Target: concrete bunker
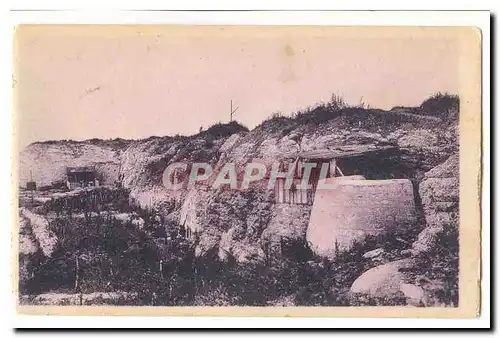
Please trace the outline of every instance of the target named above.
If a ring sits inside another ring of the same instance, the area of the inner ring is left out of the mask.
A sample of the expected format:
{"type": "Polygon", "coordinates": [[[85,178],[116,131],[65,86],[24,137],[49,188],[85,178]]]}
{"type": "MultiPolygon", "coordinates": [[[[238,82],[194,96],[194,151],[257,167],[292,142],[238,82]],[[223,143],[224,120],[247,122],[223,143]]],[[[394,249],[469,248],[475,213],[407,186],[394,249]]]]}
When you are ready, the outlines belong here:
{"type": "MultiPolygon", "coordinates": [[[[354,241],[362,240],[365,236],[400,230],[415,223],[417,216],[414,189],[412,181],[412,170],[399,161],[396,147],[376,147],[368,145],[354,148],[347,147],[300,153],[292,164],[296,166],[295,180],[301,180],[301,165],[304,161],[317,163],[317,169],[311,173],[310,181],[312,188],[308,193],[307,203],[312,205],[312,209],[306,237],[313,251],[322,256],[334,256],[336,251],[349,249],[354,241]],[[324,162],[330,166],[326,178],[320,178],[319,171],[324,162]],[[327,184],[331,188],[317,189],[320,184],[327,184]]],[[[292,192],[285,190],[277,192],[277,202],[287,202],[287,195],[304,193],[296,189],[292,192]]],[[[297,199],[288,199],[288,204],[297,199]]],[[[278,190],[284,188],[278,184],[278,190]]]]}
{"type": "Polygon", "coordinates": [[[288,189],[286,187],[286,178],[278,178],[274,187],[276,199],[276,203],[301,204],[313,205],[314,200],[317,188],[321,178],[325,178],[344,177],[349,176],[353,179],[380,179],[407,178],[410,169],[398,164],[397,160],[394,159],[396,152],[396,148],[391,146],[382,147],[366,146],[358,146],[355,147],[351,146],[337,147],[333,149],[312,151],[299,153],[293,157],[286,158],[289,162],[284,162],[281,164],[280,171],[288,171],[289,166],[293,166],[294,174],[292,186],[288,189]],[[308,181],[312,189],[302,189],[301,184],[304,174],[304,163],[314,163],[315,167],[311,169],[308,181]],[[327,166],[326,176],[321,177],[321,171],[324,166],[327,166]]]}
{"type": "Polygon", "coordinates": [[[328,183],[334,183],[336,188],[328,190],[317,190],[307,231],[306,237],[314,252],[323,256],[334,256],[337,250],[346,250],[350,248],[354,241],[360,241],[368,235],[375,235],[392,231],[399,231],[406,226],[411,226],[416,216],[412,183],[407,179],[371,180],[361,180],[356,177],[343,176],[345,177],[327,179],[328,183]]]}
{"type": "Polygon", "coordinates": [[[80,167],[66,167],[67,181],[67,186],[69,190],[73,189],[86,187],[91,186],[99,186],[96,170],[94,166],[82,166],[80,167]]]}

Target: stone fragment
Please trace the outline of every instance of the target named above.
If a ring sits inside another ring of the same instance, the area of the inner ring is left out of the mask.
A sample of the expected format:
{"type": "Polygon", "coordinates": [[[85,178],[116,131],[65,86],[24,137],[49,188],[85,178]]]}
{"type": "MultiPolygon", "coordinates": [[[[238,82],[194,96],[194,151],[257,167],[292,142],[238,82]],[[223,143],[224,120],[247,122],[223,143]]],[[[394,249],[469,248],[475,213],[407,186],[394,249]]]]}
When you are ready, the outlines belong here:
{"type": "Polygon", "coordinates": [[[365,272],[355,280],[350,289],[350,292],[355,294],[358,293],[374,297],[390,297],[396,294],[401,288],[401,284],[406,283],[406,278],[403,272],[400,272],[400,269],[409,268],[414,265],[414,259],[402,259],[397,261],[392,262],[375,267],[365,272]]]}
{"type": "Polygon", "coordinates": [[[384,254],[384,250],[383,248],[379,248],[367,252],[362,256],[363,258],[368,259],[374,258],[380,256],[383,252],[384,254]]]}

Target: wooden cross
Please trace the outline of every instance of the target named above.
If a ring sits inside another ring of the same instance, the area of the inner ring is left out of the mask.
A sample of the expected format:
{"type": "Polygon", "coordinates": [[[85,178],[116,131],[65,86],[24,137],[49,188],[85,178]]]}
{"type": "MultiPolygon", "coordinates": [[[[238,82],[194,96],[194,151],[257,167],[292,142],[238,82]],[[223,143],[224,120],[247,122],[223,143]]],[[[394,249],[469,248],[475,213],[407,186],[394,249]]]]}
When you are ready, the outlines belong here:
{"type": "Polygon", "coordinates": [[[232,100],[230,102],[230,122],[232,121],[233,115],[236,112],[239,107],[236,107],[233,111],[233,107],[232,100]]]}

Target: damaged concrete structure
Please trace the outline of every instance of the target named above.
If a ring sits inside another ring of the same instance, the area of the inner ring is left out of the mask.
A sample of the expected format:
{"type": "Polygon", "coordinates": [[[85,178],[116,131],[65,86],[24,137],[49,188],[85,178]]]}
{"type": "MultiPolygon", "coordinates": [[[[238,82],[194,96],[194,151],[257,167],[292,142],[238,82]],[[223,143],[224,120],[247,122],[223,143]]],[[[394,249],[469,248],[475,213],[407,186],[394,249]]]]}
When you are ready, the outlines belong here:
{"type": "MultiPolygon", "coordinates": [[[[306,236],[312,250],[319,255],[331,257],[337,252],[349,249],[355,241],[359,241],[370,235],[375,235],[391,231],[399,231],[414,223],[417,218],[413,184],[405,175],[405,170],[385,173],[385,177],[376,171],[376,161],[392,156],[394,147],[383,147],[373,148],[369,146],[363,147],[358,146],[355,150],[345,147],[332,150],[316,151],[299,154],[294,163],[297,173],[294,179],[301,181],[301,165],[304,161],[317,163],[316,169],[311,174],[310,181],[312,188],[307,196],[307,200],[312,206],[311,214],[306,236]],[[320,178],[319,171],[324,162],[330,164],[326,178],[320,178]],[[318,185],[329,185],[329,189],[318,189],[318,185]],[[369,173],[364,166],[372,167],[369,173]],[[340,167],[345,162],[346,171],[340,167]],[[363,173],[372,177],[367,177],[356,173],[363,173]],[[369,179],[373,177],[382,179],[369,179]]],[[[286,196],[303,193],[296,189],[292,192],[283,190],[277,192],[277,202],[287,201],[286,196]]],[[[295,197],[288,202],[302,199],[295,197]]]]}
{"type": "Polygon", "coordinates": [[[337,250],[348,250],[354,241],[360,241],[368,235],[375,235],[390,231],[397,232],[404,229],[396,227],[404,227],[412,224],[416,217],[412,183],[407,179],[379,180],[367,180],[346,176],[341,178],[329,178],[327,183],[334,183],[337,188],[329,190],[317,190],[306,237],[314,251],[318,254],[325,256],[334,256],[337,250]]]}

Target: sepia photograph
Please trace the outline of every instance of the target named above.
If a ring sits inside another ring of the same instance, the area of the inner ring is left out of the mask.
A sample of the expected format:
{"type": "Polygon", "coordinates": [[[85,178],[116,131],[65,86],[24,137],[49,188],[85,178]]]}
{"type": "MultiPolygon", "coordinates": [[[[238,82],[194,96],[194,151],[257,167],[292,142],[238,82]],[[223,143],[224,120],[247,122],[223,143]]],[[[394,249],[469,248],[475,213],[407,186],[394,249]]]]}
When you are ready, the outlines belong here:
{"type": "Polygon", "coordinates": [[[16,223],[14,227],[18,312],[119,314],[121,310],[140,315],[163,309],[169,314],[254,315],[340,316],[368,310],[378,316],[413,316],[409,311],[430,310],[437,316],[478,316],[480,247],[479,193],[481,118],[481,31],[474,27],[414,27],[125,25],[39,25],[18,25],[14,31],[13,79],[16,155],[16,223]]]}

